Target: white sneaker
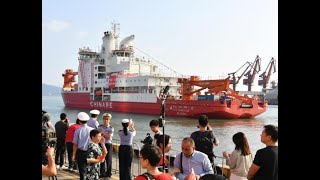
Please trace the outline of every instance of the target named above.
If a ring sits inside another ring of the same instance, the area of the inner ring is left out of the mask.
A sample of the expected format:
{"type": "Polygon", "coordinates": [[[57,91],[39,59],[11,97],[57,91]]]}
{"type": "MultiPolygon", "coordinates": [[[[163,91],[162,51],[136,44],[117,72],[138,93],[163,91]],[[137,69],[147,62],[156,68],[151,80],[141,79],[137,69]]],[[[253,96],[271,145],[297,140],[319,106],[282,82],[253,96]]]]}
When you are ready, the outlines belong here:
{"type": "Polygon", "coordinates": [[[60,167],[60,171],[61,170],[67,169],[67,167],[63,165],[60,167]]]}

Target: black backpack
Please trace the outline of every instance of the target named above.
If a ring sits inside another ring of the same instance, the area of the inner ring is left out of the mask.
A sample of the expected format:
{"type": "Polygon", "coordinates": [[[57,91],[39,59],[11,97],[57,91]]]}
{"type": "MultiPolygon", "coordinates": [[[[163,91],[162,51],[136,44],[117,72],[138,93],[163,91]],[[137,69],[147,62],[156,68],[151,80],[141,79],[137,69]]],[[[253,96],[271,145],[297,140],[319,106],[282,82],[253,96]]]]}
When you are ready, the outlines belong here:
{"type": "Polygon", "coordinates": [[[213,143],[211,138],[208,138],[209,131],[207,131],[205,135],[201,135],[203,134],[199,131],[198,130],[195,142],[196,150],[197,150],[204,153],[208,155],[213,153],[213,143]]]}
{"type": "Polygon", "coordinates": [[[145,172],[147,173],[144,173],[138,176],[143,176],[144,177],[148,180],[157,180],[155,177],[150,174],[151,173],[145,172]]]}

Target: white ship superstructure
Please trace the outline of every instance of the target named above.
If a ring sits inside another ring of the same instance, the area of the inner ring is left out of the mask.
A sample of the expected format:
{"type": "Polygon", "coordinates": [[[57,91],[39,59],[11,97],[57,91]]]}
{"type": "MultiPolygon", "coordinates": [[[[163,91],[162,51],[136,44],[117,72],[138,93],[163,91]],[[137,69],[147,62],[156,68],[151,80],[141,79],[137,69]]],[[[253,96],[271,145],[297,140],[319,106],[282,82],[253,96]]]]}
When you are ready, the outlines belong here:
{"type": "Polygon", "coordinates": [[[99,53],[93,51],[89,48],[80,48],[79,52],[78,87],[77,91],[82,92],[90,92],[90,99],[95,100],[120,101],[127,102],[150,102],[155,103],[161,89],[168,85],[170,86],[169,95],[170,93],[170,98],[178,99],[180,96],[178,92],[178,77],[170,77],[162,75],[159,72],[158,66],[149,59],[136,57],[133,48],[133,41],[135,36],[131,35],[125,38],[117,46],[117,33],[110,31],[106,31],[102,39],[103,42],[99,53]],[[119,50],[115,48],[119,46],[119,50]]]}

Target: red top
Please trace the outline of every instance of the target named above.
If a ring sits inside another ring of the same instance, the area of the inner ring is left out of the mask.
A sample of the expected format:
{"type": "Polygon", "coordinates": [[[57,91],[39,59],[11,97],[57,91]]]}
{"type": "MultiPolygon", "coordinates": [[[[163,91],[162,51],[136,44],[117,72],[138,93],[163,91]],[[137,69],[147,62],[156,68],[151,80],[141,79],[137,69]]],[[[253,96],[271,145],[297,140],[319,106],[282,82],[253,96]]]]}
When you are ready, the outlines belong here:
{"type": "Polygon", "coordinates": [[[73,141],[74,133],[76,129],[80,128],[81,125],[77,124],[72,124],[74,125],[69,126],[69,128],[67,129],[65,141],[67,144],[67,142],[71,142],[73,141]]]}
{"type": "MultiPolygon", "coordinates": [[[[174,180],[174,179],[170,174],[166,173],[162,173],[162,174],[155,175],[151,175],[153,176],[158,180],[174,180]]],[[[147,179],[143,176],[138,176],[133,180],[145,180],[147,179]]]]}
{"type": "MultiPolygon", "coordinates": [[[[158,165],[160,166],[161,165],[162,166],[164,162],[164,156],[162,156],[158,165]]],[[[166,162],[165,165],[166,166],[167,166],[166,162]]]]}

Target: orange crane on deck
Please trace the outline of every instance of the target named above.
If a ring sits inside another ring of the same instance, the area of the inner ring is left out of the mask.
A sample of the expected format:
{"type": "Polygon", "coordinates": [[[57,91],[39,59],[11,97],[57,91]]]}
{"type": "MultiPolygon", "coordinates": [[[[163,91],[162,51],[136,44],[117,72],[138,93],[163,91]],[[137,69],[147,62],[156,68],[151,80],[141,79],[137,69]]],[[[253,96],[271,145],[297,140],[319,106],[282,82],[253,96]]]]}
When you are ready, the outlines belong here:
{"type": "Polygon", "coordinates": [[[258,81],[258,85],[262,86],[260,85],[262,85],[264,89],[265,89],[270,79],[271,74],[274,73],[276,72],[276,67],[275,65],[276,61],[272,56],[272,58],[269,63],[266,69],[259,77],[263,79],[259,80],[258,81]],[[266,72],[268,69],[268,74],[266,76],[266,72]],[[271,73],[271,71],[273,68],[273,72],[271,73]],[[268,66],[269,67],[269,71],[268,68],[268,66]]]}
{"type": "Polygon", "coordinates": [[[182,96],[181,100],[192,100],[192,95],[196,94],[200,96],[201,91],[206,89],[205,95],[212,95],[224,92],[224,96],[226,96],[233,99],[237,99],[243,103],[247,104],[251,104],[252,103],[252,99],[247,96],[242,96],[230,88],[229,89],[230,82],[229,77],[225,79],[209,80],[202,80],[197,76],[190,76],[190,78],[178,78],[178,83],[182,84],[181,85],[179,92],[182,96]],[[195,88],[196,85],[198,89],[195,88]]]}
{"type": "Polygon", "coordinates": [[[185,100],[192,100],[192,96],[194,93],[198,95],[200,95],[200,91],[204,90],[205,89],[209,89],[204,93],[209,94],[215,93],[220,91],[224,91],[228,90],[229,86],[230,83],[229,78],[225,79],[215,80],[199,80],[201,79],[197,76],[191,76],[189,80],[189,78],[179,78],[177,82],[181,84],[180,92],[178,92],[182,95],[182,99],[185,100]],[[199,89],[195,89],[194,86],[196,86],[200,87],[199,89]]]}
{"type": "Polygon", "coordinates": [[[77,84],[73,85],[74,82],[76,82],[75,80],[75,76],[78,75],[78,72],[73,72],[73,70],[71,69],[66,69],[64,74],[61,75],[64,77],[64,83],[63,88],[66,88],[72,90],[75,88],[77,88],[77,84]]]}
{"type": "Polygon", "coordinates": [[[246,78],[248,79],[243,79],[243,83],[244,85],[248,85],[248,91],[251,91],[251,87],[254,81],[255,77],[256,74],[260,71],[261,67],[261,59],[257,54],[257,56],[254,62],[253,66],[251,66],[251,68],[244,76],[248,77],[246,78]]]}

